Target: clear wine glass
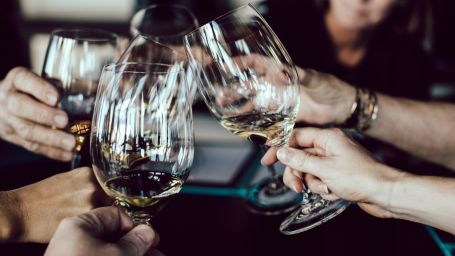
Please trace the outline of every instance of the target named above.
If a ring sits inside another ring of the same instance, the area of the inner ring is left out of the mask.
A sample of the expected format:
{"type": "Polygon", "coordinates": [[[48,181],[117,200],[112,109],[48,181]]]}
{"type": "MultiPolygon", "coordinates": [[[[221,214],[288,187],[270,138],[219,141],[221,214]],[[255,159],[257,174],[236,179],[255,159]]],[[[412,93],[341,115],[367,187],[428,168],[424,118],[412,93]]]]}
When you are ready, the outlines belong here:
{"type": "Polygon", "coordinates": [[[114,205],[121,207],[131,216],[135,224],[143,223],[148,224],[153,216],[161,209],[169,198],[179,192],[188,175],[194,155],[192,113],[185,94],[179,91],[186,90],[184,73],[180,66],[176,65],[128,63],[110,65],[105,67],[101,80],[104,85],[100,85],[102,92],[98,93],[92,122],[91,141],[91,152],[93,167],[96,176],[104,191],[115,200],[114,205]]]}
{"type": "MultiPolygon", "coordinates": [[[[232,132],[259,144],[276,147],[286,146],[293,128],[299,104],[299,90],[298,79],[294,64],[282,44],[261,15],[250,5],[246,5],[216,19],[185,36],[185,44],[192,68],[200,70],[200,90],[203,97],[210,110],[225,128],[232,132]]],[[[336,209],[336,215],[348,205],[343,201],[329,202],[305,189],[303,199],[284,186],[281,176],[276,173],[274,169],[270,169],[271,177],[264,180],[252,188],[248,194],[249,207],[255,211],[267,214],[280,213],[294,209],[301,202],[297,217],[292,218],[291,223],[285,222],[281,228],[282,232],[288,234],[295,233],[303,230],[301,224],[296,228],[295,223],[303,224],[308,229],[333,216],[331,209],[336,209]],[[309,210],[307,214],[303,217],[302,210],[309,210]]]]}
{"type": "Polygon", "coordinates": [[[195,77],[195,73],[190,68],[186,54],[177,51],[167,46],[153,40],[150,37],[142,35],[137,35],[130,43],[118,60],[117,63],[137,62],[140,63],[160,63],[172,65],[180,65],[185,72],[185,76],[189,93],[187,99],[191,104],[193,102],[197,91],[197,85],[195,77]]]}
{"type": "Polygon", "coordinates": [[[132,18],[130,24],[130,31],[133,38],[128,46],[118,61],[118,63],[130,62],[153,63],[157,62],[168,64],[174,64],[179,63],[185,71],[187,81],[190,91],[188,99],[192,103],[197,93],[197,86],[194,77],[195,72],[189,69],[188,61],[183,44],[183,39],[184,35],[198,27],[198,21],[192,12],[187,8],[181,5],[160,5],[152,5],[144,9],[139,10],[132,18]]]}
{"type": "Polygon", "coordinates": [[[170,47],[176,46],[181,48],[183,51],[182,42],[184,36],[198,27],[198,21],[194,14],[189,9],[184,6],[176,4],[156,4],[140,10],[134,14],[130,22],[130,34],[134,37],[140,34],[148,37],[155,42],[159,42],[170,47]]]}
{"type": "Polygon", "coordinates": [[[60,93],[60,97],[59,107],[68,114],[69,120],[66,130],[74,135],[76,139],[75,155],[71,163],[71,168],[74,169],[82,164],[87,165],[91,164],[84,161],[90,160],[88,146],[84,141],[90,130],[93,109],[99,78],[104,65],[113,62],[116,57],[118,40],[116,35],[107,31],[91,29],[56,29],[52,33],[46,54],[42,72],[42,77],[49,81],[57,88],[60,93]]]}

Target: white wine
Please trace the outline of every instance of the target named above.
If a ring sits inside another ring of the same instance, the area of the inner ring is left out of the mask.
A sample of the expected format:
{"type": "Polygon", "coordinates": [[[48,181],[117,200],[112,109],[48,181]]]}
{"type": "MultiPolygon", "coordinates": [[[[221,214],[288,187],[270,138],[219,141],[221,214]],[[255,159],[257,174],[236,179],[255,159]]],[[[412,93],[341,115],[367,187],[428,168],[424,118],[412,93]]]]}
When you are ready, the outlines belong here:
{"type": "Polygon", "coordinates": [[[146,208],[156,204],[162,199],[178,193],[181,189],[183,183],[182,179],[165,172],[148,171],[135,171],[122,176],[109,179],[104,185],[111,197],[125,202],[132,206],[142,208],[146,208]]]}
{"type": "Polygon", "coordinates": [[[129,169],[122,169],[119,176],[111,178],[104,182],[103,187],[107,194],[111,197],[115,199],[117,204],[120,204],[129,208],[133,211],[146,211],[153,215],[161,209],[166,199],[179,192],[184,182],[183,178],[171,174],[172,164],[170,163],[149,161],[148,156],[133,162],[129,169]]]}
{"type": "Polygon", "coordinates": [[[287,144],[291,132],[295,122],[295,115],[272,114],[262,113],[255,113],[253,114],[248,114],[229,117],[221,119],[220,124],[231,132],[242,137],[253,140],[252,137],[259,136],[265,139],[262,143],[268,146],[281,146],[287,144]]]}

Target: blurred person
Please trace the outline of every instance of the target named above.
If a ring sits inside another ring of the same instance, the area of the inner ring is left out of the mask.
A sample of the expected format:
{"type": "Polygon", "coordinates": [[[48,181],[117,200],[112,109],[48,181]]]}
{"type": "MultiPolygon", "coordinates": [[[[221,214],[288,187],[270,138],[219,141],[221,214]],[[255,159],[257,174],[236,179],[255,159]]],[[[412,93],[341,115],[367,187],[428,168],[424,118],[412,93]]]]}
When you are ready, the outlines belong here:
{"type": "MultiPolygon", "coordinates": [[[[304,68],[317,70],[334,75],[350,84],[393,96],[421,100],[428,100],[435,77],[434,50],[434,36],[437,21],[440,25],[441,17],[434,16],[440,12],[441,1],[437,0],[315,0],[302,1],[294,0],[269,0],[267,19],[283,42],[296,64],[304,68]]],[[[403,169],[410,169],[418,173],[426,173],[430,168],[432,173],[446,173],[446,169],[414,157],[397,148],[368,136],[357,136],[357,140],[371,152],[389,165],[403,169]]],[[[297,126],[305,125],[298,122],[297,126]]]]}
{"type": "Polygon", "coordinates": [[[371,89],[394,96],[399,96],[418,99],[428,99],[431,78],[430,72],[431,68],[428,52],[431,45],[431,37],[434,20],[432,1],[428,0],[310,0],[306,1],[290,0],[268,0],[268,7],[267,20],[283,42],[296,64],[304,68],[309,68],[332,74],[349,83],[361,87],[371,89]]]}
{"type": "Polygon", "coordinates": [[[153,255],[157,256],[162,255],[159,251],[153,248],[159,243],[159,235],[149,226],[143,224],[133,227],[133,221],[116,207],[105,207],[96,209],[84,214],[64,219],[60,224],[51,240],[45,253],[46,256],[61,255],[67,255],[74,256],[79,255],[84,256],[97,255],[126,256],[153,255]]]}
{"type": "Polygon", "coordinates": [[[65,218],[86,212],[98,206],[106,204],[109,200],[99,186],[92,169],[84,167],[53,176],[33,184],[13,190],[0,192],[0,229],[0,243],[11,242],[25,242],[48,243],[61,220],[65,218]]]}

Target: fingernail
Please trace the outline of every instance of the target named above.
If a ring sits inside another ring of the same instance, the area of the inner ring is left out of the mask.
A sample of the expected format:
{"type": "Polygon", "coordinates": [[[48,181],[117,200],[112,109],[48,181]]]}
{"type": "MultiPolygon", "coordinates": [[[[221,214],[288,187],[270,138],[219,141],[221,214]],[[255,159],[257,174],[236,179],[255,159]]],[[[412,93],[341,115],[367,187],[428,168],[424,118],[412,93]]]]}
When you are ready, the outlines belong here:
{"type": "Polygon", "coordinates": [[[68,150],[72,150],[74,148],[75,144],[75,138],[71,136],[72,137],[68,136],[64,139],[63,140],[63,144],[68,150]]]}
{"type": "Polygon", "coordinates": [[[62,115],[58,115],[54,117],[54,121],[56,122],[59,127],[65,127],[68,121],[68,118],[66,116],[62,115]]]}
{"type": "Polygon", "coordinates": [[[282,148],[277,151],[277,155],[278,159],[280,159],[282,161],[286,161],[288,156],[289,150],[285,149],[286,148],[282,148]]]}
{"type": "Polygon", "coordinates": [[[146,244],[151,244],[153,241],[155,236],[154,232],[149,226],[141,224],[142,225],[138,225],[135,229],[136,229],[136,235],[146,244]]]}
{"type": "Polygon", "coordinates": [[[48,103],[53,106],[57,103],[57,96],[53,93],[48,93],[47,96],[48,103]]]}
{"type": "Polygon", "coordinates": [[[266,165],[264,163],[264,158],[265,157],[261,158],[260,162],[262,165],[266,165]]]}
{"type": "Polygon", "coordinates": [[[296,184],[293,184],[292,189],[293,187],[293,189],[296,193],[300,193],[299,192],[297,188],[296,184]]]}
{"type": "Polygon", "coordinates": [[[329,194],[329,191],[327,185],[321,184],[320,186],[319,184],[318,190],[323,191],[323,194],[329,194]]]}

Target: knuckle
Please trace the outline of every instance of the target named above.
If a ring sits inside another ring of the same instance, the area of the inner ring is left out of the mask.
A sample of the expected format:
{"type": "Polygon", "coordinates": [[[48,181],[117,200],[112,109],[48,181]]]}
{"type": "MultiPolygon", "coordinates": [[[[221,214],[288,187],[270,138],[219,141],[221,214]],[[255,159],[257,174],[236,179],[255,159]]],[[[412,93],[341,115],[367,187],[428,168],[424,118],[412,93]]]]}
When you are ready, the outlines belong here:
{"type": "Polygon", "coordinates": [[[0,124],[0,137],[3,138],[8,137],[14,134],[15,134],[14,128],[13,130],[9,125],[4,124],[0,124]]]}
{"type": "MultiPolygon", "coordinates": [[[[35,128],[33,124],[29,123],[26,123],[20,122],[16,124],[16,133],[21,137],[27,140],[32,140],[34,137],[34,132],[35,128]]],[[[31,144],[33,144],[32,142],[31,144]]]]}
{"type": "Polygon", "coordinates": [[[33,114],[35,117],[35,119],[42,120],[49,124],[52,124],[52,115],[51,111],[47,110],[39,110],[36,108],[34,108],[33,111],[34,112],[33,114]]]}
{"type": "Polygon", "coordinates": [[[26,79],[31,74],[29,70],[24,67],[15,67],[10,71],[11,75],[17,84],[18,83],[23,83],[26,79]]]}
{"type": "Polygon", "coordinates": [[[15,67],[9,71],[7,77],[16,77],[21,74],[25,72],[26,72],[27,69],[24,67],[15,67]]]}
{"type": "Polygon", "coordinates": [[[27,144],[26,142],[25,148],[30,151],[35,153],[40,151],[40,147],[41,148],[39,144],[34,142],[28,142],[27,144]]]}
{"type": "Polygon", "coordinates": [[[6,106],[7,110],[14,113],[15,112],[19,109],[21,104],[19,104],[19,98],[21,97],[18,95],[12,95],[9,97],[7,97],[6,106]]]}

